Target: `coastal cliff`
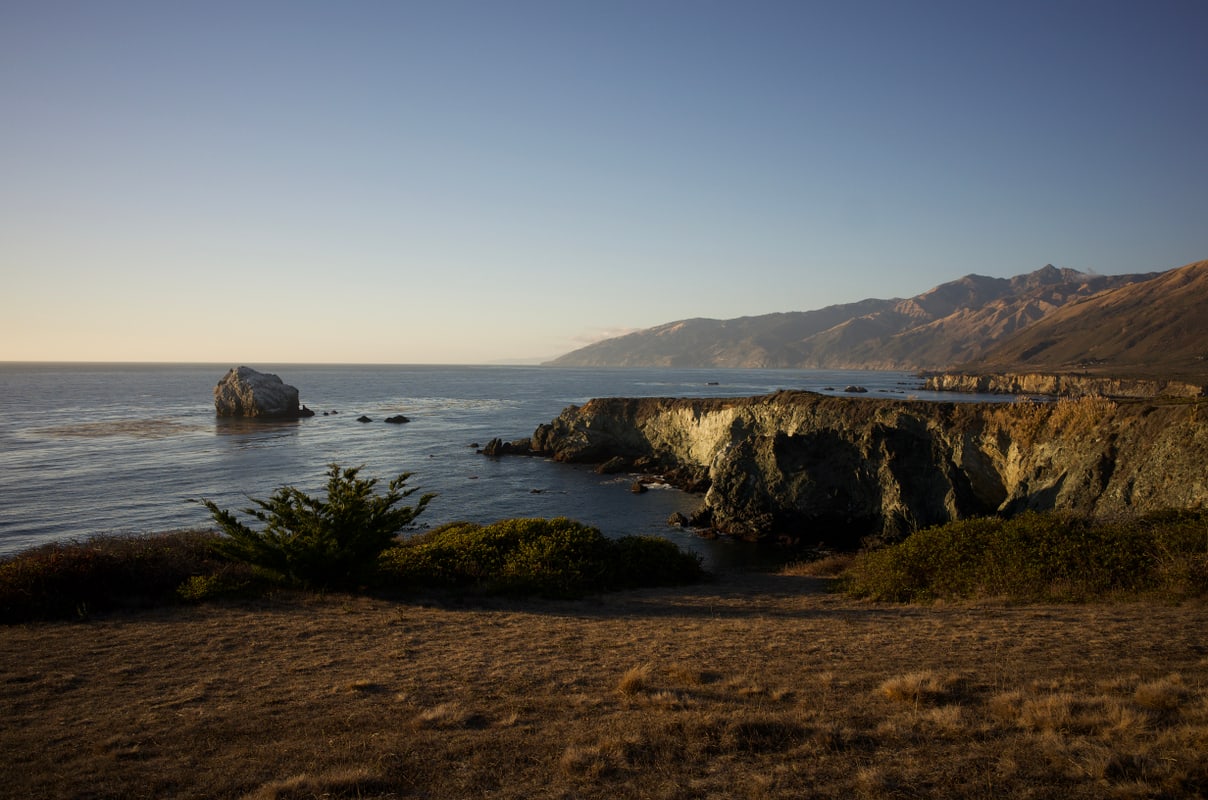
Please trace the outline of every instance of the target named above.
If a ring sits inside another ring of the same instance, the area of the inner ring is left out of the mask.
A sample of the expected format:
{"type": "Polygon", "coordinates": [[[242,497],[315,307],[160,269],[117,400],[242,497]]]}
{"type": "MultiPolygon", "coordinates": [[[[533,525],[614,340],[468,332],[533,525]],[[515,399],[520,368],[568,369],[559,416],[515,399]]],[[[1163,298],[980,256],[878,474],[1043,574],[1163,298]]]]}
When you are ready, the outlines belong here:
{"type": "Polygon", "coordinates": [[[962,393],[1023,394],[1077,397],[1094,395],[1117,398],[1199,397],[1204,395],[1204,386],[1198,383],[1179,380],[1107,377],[1092,375],[1041,373],[1003,373],[981,374],[958,372],[923,372],[924,388],[934,391],[949,391],[962,393]]]}
{"type": "Polygon", "coordinates": [[[950,403],[838,398],[803,392],[781,392],[767,396],[731,399],[611,398],[570,407],[551,423],[539,426],[524,449],[562,461],[596,463],[621,457],[636,470],[674,475],[678,485],[708,486],[699,518],[718,532],[753,540],[777,538],[842,547],[853,547],[868,535],[896,538],[918,528],[968,516],[1059,508],[1101,515],[1175,507],[1202,507],[1208,500],[1208,410],[1193,402],[1117,402],[1096,396],[1051,403],[950,403]]]}

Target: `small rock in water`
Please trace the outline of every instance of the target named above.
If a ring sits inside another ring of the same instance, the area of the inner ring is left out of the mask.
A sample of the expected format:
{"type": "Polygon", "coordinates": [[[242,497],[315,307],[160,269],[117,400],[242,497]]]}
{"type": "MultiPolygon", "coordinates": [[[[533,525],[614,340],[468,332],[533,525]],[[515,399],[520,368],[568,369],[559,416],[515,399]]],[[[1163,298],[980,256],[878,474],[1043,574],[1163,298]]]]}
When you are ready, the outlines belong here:
{"type": "Polygon", "coordinates": [[[366,423],[373,422],[371,418],[365,415],[363,415],[359,417],[358,416],[357,421],[362,423],[366,423]]]}
{"type": "Polygon", "coordinates": [[[614,456],[598,466],[595,471],[599,474],[603,475],[614,474],[625,471],[629,468],[630,464],[629,460],[621,456],[614,456]]]}

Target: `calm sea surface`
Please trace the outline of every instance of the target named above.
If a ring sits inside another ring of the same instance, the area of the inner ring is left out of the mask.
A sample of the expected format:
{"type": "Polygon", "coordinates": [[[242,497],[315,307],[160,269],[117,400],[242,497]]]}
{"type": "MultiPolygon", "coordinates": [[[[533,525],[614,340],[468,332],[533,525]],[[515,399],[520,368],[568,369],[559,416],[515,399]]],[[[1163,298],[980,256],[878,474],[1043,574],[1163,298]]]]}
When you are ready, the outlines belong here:
{"type": "Polygon", "coordinates": [[[670,513],[694,509],[700,500],[671,489],[632,495],[631,476],[598,476],[589,469],[530,458],[490,459],[477,454],[474,446],[495,437],[522,438],[569,405],[604,396],[746,396],[786,389],[821,390],[859,384],[869,389],[868,397],[902,396],[954,399],[922,392],[910,373],[761,370],[568,369],[535,367],[495,367],[250,365],[299,388],[302,401],[319,415],[283,423],[250,423],[217,419],[213,407],[213,387],[232,365],[0,364],[0,556],[48,541],[109,533],[150,532],[209,526],[208,513],[191,498],[208,498],[227,508],[245,508],[248,496],[265,497],[286,483],[310,492],[322,488],[327,464],[365,465],[364,475],[386,479],[406,470],[414,473],[409,485],[439,495],[417,521],[425,527],[456,520],[487,522],[514,516],[569,516],[601,528],[606,534],[657,533],[704,554],[708,563],[745,559],[738,543],[708,543],[665,525],[670,513]],[[384,424],[384,417],[401,413],[412,421],[402,425],[384,424]],[[376,421],[367,424],[355,421],[363,413],[376,421]]]}

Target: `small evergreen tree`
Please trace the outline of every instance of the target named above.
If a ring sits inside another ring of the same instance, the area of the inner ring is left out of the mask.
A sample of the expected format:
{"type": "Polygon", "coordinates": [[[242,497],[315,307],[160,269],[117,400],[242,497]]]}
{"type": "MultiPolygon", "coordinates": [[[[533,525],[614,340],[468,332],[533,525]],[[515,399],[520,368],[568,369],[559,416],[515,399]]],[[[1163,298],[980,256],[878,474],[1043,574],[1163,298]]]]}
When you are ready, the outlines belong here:
{"type": "Polygon", "coordinates": [[[290,582],[313,586],[350,586],[365,578],[382,551],[394,543],[395,536],[413,521],[435,495],[426,493],[412,506],[394,507],[417,490],[403,488],[412,473],[403,473],[389,482],[386,494],[374,494],[378,479],[359,479],[360,467],[342,469],[335,463],[329,465],[325,500],[312,497],[291,486],[281,487],[267,500],[249,498],[257,507],[242,510],[265,525],[257,531],[240,522],[232,512],[221,509],[210,500],[201,500],[226,537],[215,545],[222,555],[278,573],[290,582]]]}

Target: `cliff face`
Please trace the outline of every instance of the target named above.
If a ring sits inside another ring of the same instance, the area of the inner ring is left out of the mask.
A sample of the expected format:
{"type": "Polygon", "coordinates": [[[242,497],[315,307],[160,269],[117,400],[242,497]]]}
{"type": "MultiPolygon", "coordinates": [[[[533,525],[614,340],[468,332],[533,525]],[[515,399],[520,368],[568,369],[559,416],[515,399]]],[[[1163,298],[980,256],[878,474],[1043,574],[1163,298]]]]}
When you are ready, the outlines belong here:
{"type": "Polygon", "coordinates": [[[1208,500],[1208,409],[1196,403],[1120,403],[1092,397],[1044,404],[958,404],[839,398],[798,392],[784,392],[762,397],[735,399],[602,399],[566,409],[559,418],[536,429],[530,448],[562,461],[599,462],[619,455],[639,467],[708,478],[704,515],[718,531],[751,539],[779,537],[851,547],[867,535],[899,536],[916,528],[967,516],[1063,508],[1098,514],[1203,506],[1208,500]]]}
{"type": "Polygon", "coordinates": [[[1018,373],[981,374],[955,372],[951,373],[923,373],[924,387],[929,390],[975,393],[1027,394],[1076,397],[1087,395],[1098,395],[1118,398],[1199,397],[1204,395],[1204,386],[1198,383],[1176,380],[1133,378],[1117,378],[1077,374],[1018,373]]]}

